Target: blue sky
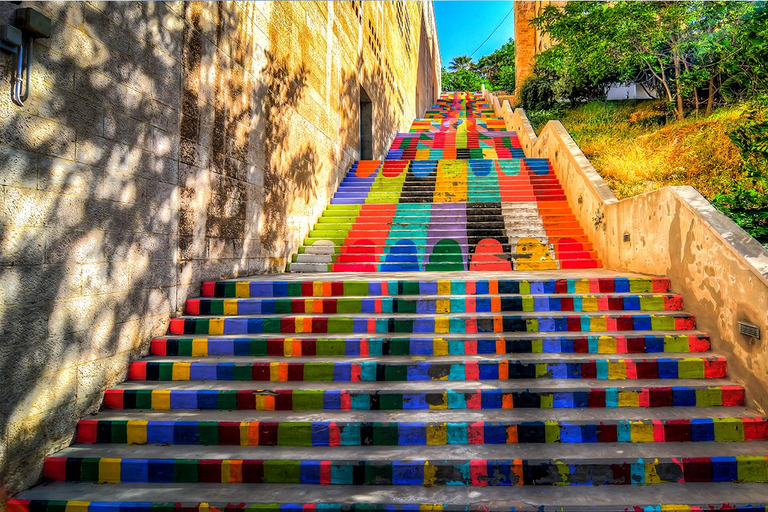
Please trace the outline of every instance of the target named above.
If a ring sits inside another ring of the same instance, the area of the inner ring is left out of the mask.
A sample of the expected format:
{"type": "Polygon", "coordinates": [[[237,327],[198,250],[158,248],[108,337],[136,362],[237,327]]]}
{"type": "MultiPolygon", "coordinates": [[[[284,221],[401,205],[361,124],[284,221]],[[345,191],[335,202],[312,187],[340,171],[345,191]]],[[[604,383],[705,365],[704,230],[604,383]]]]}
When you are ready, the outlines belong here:
{"type": "MultiPolygon", "coordinates": [[[[513,1],[461,1],[435,0],[434,7],[440,48],[443,65],[447,67],[448,63],[456,56],[465,54],[470,55],[488,36],[510,10],[513,6],[513,1]]],[[[505,21],[483,46],[472,56],[475,61],[481,56],[491,53],[511,38],[514,32],[513,14],[509,14],[505,21]]]]}

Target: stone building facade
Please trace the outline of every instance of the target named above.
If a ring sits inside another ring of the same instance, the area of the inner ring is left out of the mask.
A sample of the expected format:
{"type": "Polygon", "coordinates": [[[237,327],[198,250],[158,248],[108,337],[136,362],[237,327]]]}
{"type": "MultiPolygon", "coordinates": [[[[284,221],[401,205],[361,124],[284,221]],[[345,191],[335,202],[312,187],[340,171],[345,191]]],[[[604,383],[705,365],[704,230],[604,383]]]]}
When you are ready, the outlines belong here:
{"type": "Polygon", "coordinates": [[[541,14],[548,5],[563,6],[567,2],[560,0],[515,0],[514,5],[514,22],[515,26],[514,33],[516,63],[516,83],[518,87],[533,73],[533,69],[535,56],[542,52],[549,46],[550,40],[547,34],[539,31],[531,24],[531,20],[541,14]]]}
{"type": "MultiPolygon", "coordinates": [[[[179,311],[186,297],[198,294],[201,280],[282,270],[360,151],[361,97],[369,98],[370,149],[374,158],[383,156],[393,137],[431,104],[440,88],[440,60],[431,2],[285,2],[93,2],[29,3],[53,19],[53,35],[35,46],[31,96],[23,109],[9,101],[11,58],[0,54],[0,276],[0,482],[7,493],[31,484],[38,476],[44,455],[71,442],[76,419],[99,407],[102,389],[123,379],[128,361],[145,352],[151,336],[166,332],[168,315],[179,311]]],[[[8,23],[19,4],[0,4],[0,23],[8,23]]]]}

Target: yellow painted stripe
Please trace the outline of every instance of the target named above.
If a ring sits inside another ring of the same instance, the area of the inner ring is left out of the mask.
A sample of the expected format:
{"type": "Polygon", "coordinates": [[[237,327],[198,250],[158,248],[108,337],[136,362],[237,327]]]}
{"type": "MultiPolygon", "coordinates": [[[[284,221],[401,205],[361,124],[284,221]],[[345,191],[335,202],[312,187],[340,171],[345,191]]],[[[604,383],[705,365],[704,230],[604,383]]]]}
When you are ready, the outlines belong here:
{"type": "Polygon", "coordinates": [[[190,370],[191,362],[174,362],[172,366],[172,381],[188,381],[190,378],[190,370]]]}
{"type": "Polygon", "coordinates": [[[99,483],[121,483],[121,458],[101,458],[99,461],[99,483]]]}
{"type": "Polygon", "coordinates": [[[192,356],[195,357],[208,356],[208,343],[207,339],[203,338],[197,338],[192,340],[192,356]]]}
{"type": "Polygon", "coordinates": [[[88,512],[88,508],[91,502],[88,501],[67,501],[66,503],[65,512],[88,512]]]}
{"type": "Polygon", "coordinates": [[[232,316],[238,314],[238,303],[237,299],[224,299],[223,304],[223,314],[227,316],[232,316]]]}
{"type": "Polygon", "coordinates": [[[218,335],[223,334],[224,326],[224,318],[214,318],[209,320],[209,329],[208,334],[216,334],[218,335]]]}
{"type": "Polygon", "coordinates": [[[171,390],[152,390],[151,400],[152,408],[155,410],[171,410],[170,403],[171,390]]]}
{"type": "Polygon", "coordinates": [[[433,354],[437,356],[438,355],[449,355],[449,345],[447,340],[442,338],[435,338],[433,342],[433,354]]]}
{"type": "Polygon", "coordinates": [[[147,443],[147,427],[148,421],[140,420],[129,420],[127,423],[126,432],[127,444],[140,444],[142,445],[147,443]]]}
{"type": "Polygon", "coordinates": [[[250,282],[237,282],[236,285],[236,294],[235,294],[237,298],[250,298],[250,282]]]}

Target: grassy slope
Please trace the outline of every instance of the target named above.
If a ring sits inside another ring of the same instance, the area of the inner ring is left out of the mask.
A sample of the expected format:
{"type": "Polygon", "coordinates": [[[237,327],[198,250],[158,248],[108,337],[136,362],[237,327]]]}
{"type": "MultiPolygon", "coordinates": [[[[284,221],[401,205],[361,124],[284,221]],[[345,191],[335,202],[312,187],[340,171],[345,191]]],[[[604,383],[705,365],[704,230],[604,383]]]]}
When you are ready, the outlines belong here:
{"type": "MultiPolygon", "coordinates": [[[[744,107],[739,106],[720,108],[708,117],[690,117],[682,121],[676,121],[665,124],[665,116],[658,103],[651,101],[624,101],[620,102],[592,102],[565,112],[559,118],[583,151],[620,199],[670,185],[692,185],[710,200],[718,193],[730,188],[731,184],[742,179],[739,153],[726,134],[733,122],[738,119],[744,107]]],[[[546,117],[533,115],[537,132],[546,121],[546,117]]]]}

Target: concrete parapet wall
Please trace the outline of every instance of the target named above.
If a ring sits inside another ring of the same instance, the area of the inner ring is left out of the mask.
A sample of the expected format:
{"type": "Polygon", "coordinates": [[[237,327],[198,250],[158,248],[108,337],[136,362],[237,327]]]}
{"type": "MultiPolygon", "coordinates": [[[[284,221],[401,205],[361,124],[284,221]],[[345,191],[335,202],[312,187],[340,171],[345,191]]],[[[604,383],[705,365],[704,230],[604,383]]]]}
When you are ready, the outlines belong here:
{"type": "Polygon", "coordinates": [[[538,137],[522,109],[512,110],[508,102],[499,102],[490,92],[487,96],[499,115],[503,116],[509,129],[517,132],[526,156],[548,158],[565,189],[569,204],[598,251],[606,269],[669,276],[675,291],[683,295],[687,309],[696,314],[698,328],[712,335],[713,350],[727,356],[730,376],[746,385],[748,402],[762,413],[768,411],[768,251],[733,222],[718,211],[691,186],[669,187],[619,201],[559,121],[549,121],[538,137]],[[737,320],[760,327],[760,339],[748,338],[739,333],[737,320]]]}

